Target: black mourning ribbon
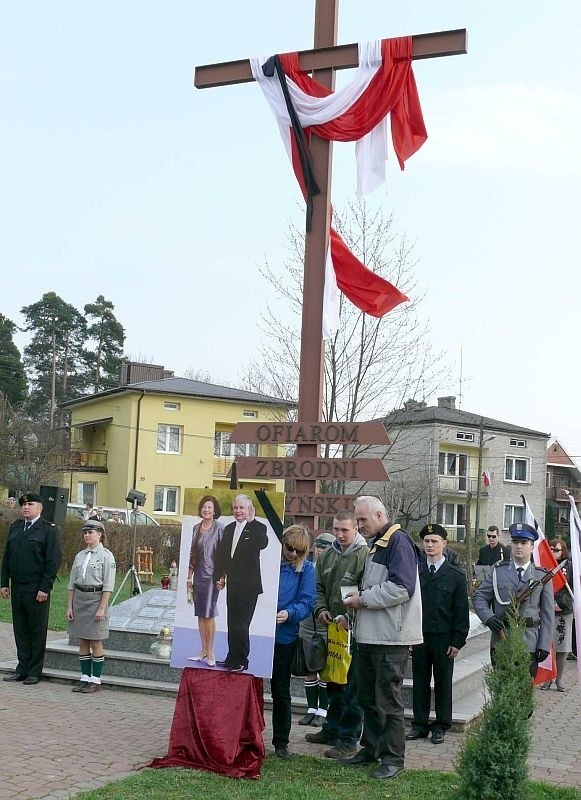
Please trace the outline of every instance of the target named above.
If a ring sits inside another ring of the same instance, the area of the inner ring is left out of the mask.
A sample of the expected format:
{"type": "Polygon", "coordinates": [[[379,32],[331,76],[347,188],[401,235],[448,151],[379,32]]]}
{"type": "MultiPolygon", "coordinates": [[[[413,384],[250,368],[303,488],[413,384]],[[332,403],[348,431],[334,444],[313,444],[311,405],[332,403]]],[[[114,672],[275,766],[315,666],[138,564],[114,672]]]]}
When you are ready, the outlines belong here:
{"type": "Polygon", "coordinates": [[[265,516],[270,524],[278,539],[282,544],[283,523],[273,506],[264,489],[255,490],[255,494],[265,516]]]}
{"type": "Polygon", "coordinates": [[[299,121],[297,113],[293,105],[288,88],[284,71],[278,55],[274,55],[267,60],[262,68],[265,77],[272,77],[276,73],[279,80],[291,122],[292,129],[296,143],[299,156],[302,174],[307,193],[306,202],[306,230],[311,231],[313,207],[313,197],[321,193],[320,189],[315,178],[312,155],[305,133],[299,121]]]}

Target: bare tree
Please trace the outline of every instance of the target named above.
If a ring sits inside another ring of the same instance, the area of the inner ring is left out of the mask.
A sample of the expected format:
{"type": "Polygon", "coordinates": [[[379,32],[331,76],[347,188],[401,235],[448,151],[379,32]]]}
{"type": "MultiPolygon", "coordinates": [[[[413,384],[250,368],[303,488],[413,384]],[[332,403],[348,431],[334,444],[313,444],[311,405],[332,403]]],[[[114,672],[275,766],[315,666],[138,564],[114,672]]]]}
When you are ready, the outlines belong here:
{"type": "MultiPolygon", "coordinates": [[[[393,283],[410,298],[410,303],[403,303],[380,320],[363,313],[341,296],[340,329],[325,346],[323,416],[325,421],[352,421],[379,417],[408,398],[424,395],[431,390],[437,376],[439,360],[430,343],[428,327],[418,316],[418,307],[422,299],[414,273],[413,247],[394,231],[393,218],[380,210],[371,211],[366,201],[351,202],[343,215],[334,215],[334,225],[357,257],[371,269],[393,283]]],[[[274,291],[276,299],[268,302],[262,317],[263,340],[258,357],[251,362],[245,376],[246,387],[278,396],[298,396],[298,387],[303,278],[304,235],[291,224],[288,235],[289,255],[281,270],[276,270],[267,263],[261,269],[261,273],[274,291]]]]}

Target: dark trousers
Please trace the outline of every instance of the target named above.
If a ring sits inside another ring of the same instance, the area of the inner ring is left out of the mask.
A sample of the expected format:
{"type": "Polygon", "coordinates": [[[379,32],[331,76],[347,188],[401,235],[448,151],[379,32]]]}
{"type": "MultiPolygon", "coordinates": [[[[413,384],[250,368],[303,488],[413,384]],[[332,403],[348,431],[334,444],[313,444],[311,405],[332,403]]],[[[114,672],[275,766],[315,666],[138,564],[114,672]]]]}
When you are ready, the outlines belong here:
{"type": "Polygon", "coordinates": [[[361,738],[361,747],[374,757],[381,758],[382,763],[400,767],[404,766],[405,748],[405,728],[402,689],[405,670],[409,655],[408,645],[391,646],[364,644],[358,643],[359,700],[364,716],[363,732],[361,738]]]}
{"type": "Polygon", "coordinates": [[[249,629],[255,610],[258,597],[258,593],[250,593],[229,588],[227,598],[228,654],[226,658],[228,665],[235,666],[242,665],[247,669],[250,646],[249,629]]]}
{"type": "Polygon", "coordinates": [[[291,695],[290,691],[291,667],[296,646],[296,642],[288,644],[275,643],[274,649],[273,664],[271,682],[272,706],[273,746],[277,749],[288,745],[291,726],[291,695]]]}
{"type": "Polygon", "coordinates": [[[40,603],[36,600],[38,588],[34,586],[11,584],[11,600],[14,636],[16,645],[18,661],[16,673],[25,677],[32,677],[41,678],[46,644],[50,603],[50,596],[45,602],[40,603]]]}
{"type": "Polygon", "coordinates": [[[343,685],[327,682],[328,706],[326,719],[323,725],[323,729],[330,739],[339,739],[344,744],[353,747],[357,744],[361,735],[363,714],[358,698],[358,669],[356,648],[354,648],[353,656],[347,677],[347,684],[343,685]]]}
{"type": "Polygon", "coordinates": [[[413,645],[412,656],[413,682],[413,711],[414,715],[413,728],[427,734],[429,730],[445,732],[452,726],[452,681],[454,665],[454,660],[447,657],[446,652],[449,646],[450,638],[448,634],[434,634],[424,633],[424,644],[413,645]],[[431,690],[430,685],[432,674],[434,679],[434,693],[436,720],[430,727],[429,720],[431,697],[431,690]]]}

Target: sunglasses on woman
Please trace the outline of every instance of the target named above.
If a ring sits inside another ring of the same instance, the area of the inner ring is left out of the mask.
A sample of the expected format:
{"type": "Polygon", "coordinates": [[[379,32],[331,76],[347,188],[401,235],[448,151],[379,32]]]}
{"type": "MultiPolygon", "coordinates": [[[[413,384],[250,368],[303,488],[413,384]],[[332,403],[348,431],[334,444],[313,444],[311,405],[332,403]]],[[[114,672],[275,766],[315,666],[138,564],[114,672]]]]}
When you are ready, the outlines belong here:
{"type": "Polygon", "coordinates": [[[285,549],[290,553],[293,553],[300,557],[300,556],[304,555],[306,551],[303,549],[299,549],[291,546],[285,541],[283,544],[285,549]]]}

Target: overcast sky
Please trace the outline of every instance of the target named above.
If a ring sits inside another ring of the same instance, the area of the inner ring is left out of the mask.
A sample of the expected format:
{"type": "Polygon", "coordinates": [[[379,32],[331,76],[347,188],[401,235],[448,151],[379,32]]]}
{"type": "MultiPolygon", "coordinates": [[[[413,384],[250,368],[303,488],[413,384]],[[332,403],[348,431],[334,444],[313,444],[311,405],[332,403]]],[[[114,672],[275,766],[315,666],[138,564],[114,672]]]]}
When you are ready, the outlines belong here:
{"type": "MultiPolygon", "coordinates": [[[[314,0],[296,0],[291,4],[256,2],[118,2],[49,4],[38,1],[6,4],[0,15],[0,261],[3,283],[1,312],[22,325],[20,309],[52,289],[79,309],[102,293],[113,302],[127,333],[126,351],[182,373],[188,368],[206,370],[219,382],[234,383],[259,342],[259,310],[267,292],[257,268],[266,259],[275,266],[284,258],[287,223],[302,224],[297,190],[270,113],[255,84],[199,91],[191,88],[194,65],[312,47],[314,0]]],[[[467,27],[469,55],[414,62],[429,140],[401,174],[392,157],[386,185],[372,199],[395,217],[396,228],[414,242],[418,278],[427,295],[420,308],[430,323],[434,345],[445,352],[449,373],[440,393],[459,395],[460,350],[463,346],[462,408],[556,435],[571,454],[581,458],[581,428],[576,414],[581,387],[578,364],[581,229],[579,225],[581,98],[580,12],[578,3],[531,0],[488,2],[340,0],[339,42],[346,42],[467,27]]],[[[353,144],[335,148],[333,201],[339,208],[355,195],[353,144]]]]}

